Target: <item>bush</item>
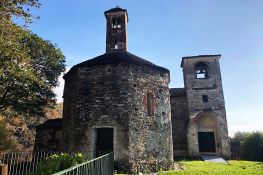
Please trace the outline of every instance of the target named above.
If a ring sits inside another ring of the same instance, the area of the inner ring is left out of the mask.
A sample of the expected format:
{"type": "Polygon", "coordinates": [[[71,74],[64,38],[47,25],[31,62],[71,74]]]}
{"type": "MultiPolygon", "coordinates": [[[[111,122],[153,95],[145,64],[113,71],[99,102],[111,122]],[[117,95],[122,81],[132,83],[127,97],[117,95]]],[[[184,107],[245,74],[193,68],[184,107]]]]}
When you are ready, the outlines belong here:
{"type": "Polygon", "coordinates": [[[257,131],[259,132],[250,133],[241,144],[241,159],[246,160],[263,161],[263,132],[261,132],[257,131]]]}
{"type": "Polygon", "coordinates": [[[230,145],[232,156],[231,154],[232,158],[233,159],[240,159],[241,155],[241,143],[245,141],[244,140],[248,137],[249,133],[247,132],[239,132],[235,133],[235,134],[233,138],[230,138],[230,145]]]}
{"type": "Polygon", "coordinates": [[[38,167],[36,172],[30,173],[27,175],[50,175],[57,172],[61,171],[76,165],[84,162],[88,160],[88,158],[84,155],[80,153],[76,154],[72,156],[68,154],[64,153],[60,153],[62,154],[58,154],[52,155],[48,158],[40,163],[38,167]]]}

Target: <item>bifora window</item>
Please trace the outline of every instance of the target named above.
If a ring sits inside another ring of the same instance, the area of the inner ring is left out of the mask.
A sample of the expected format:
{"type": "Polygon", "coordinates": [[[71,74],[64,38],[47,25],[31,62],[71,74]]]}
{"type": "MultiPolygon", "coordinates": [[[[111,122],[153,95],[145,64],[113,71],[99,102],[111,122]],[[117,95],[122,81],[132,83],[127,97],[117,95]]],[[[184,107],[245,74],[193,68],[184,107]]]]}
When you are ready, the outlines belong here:
{"type": "Polygon", "coordinates": [[[208,66],[204,63],[202,62],[200,62],[196,64],[195,67],[195,74],[197,79],[203,79],[208,78],[208,74],[207,69],[208,66]]]}
{"type": "Polygon", "coordinates": [[[112,18],[112,28],[121,28],[121,22],[120,17],[114,17],[116,18],[112,18]]]}
{"type": "Polygon", "coordinates": [[[148,93],[147,96],[147,112],[148,116],[153,116],[154,114],[154,109],[153,102],[154,104],[153,94],[152,93],[148,93]]]}

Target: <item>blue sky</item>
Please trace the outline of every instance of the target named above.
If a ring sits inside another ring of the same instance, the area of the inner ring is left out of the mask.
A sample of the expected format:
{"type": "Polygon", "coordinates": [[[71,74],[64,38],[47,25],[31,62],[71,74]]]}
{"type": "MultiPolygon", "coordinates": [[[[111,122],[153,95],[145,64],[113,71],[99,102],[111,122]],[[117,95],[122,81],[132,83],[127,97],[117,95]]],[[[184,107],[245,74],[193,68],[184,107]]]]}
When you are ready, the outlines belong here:
{"type": "MultiPolygon", "coordinates": [[[[61,49],[67,58],[67,66],[71,67],[76,64],[104,53],[105,49],[106,21],[103,12],[118,5],[128,10],[129,17],[128,30],[128,48],[129,52],[144,58],[156,64],[169,69],[171,74],[171,80],[170,87],[182,87],[183,83],[183,77],[180,63],[182,56],[188,56],[210,54],[221,54],[221,67],[226,105],[228,122],[230,135],[238,130],[245,131],[263,130],[263,17],[263,1],[257,0],[222,0],[218,1],[206,0],[110,0],[76,0],[72,1],[68,0],[41,0],[42,6],[39,10],[34,10],[35,14],[41,18],[29,27],[32,31],[45,39],[50,40],[57,44],[61,49]]],[[[55,89],[59,96],[62,94],[63,87],[55,89]]]]}

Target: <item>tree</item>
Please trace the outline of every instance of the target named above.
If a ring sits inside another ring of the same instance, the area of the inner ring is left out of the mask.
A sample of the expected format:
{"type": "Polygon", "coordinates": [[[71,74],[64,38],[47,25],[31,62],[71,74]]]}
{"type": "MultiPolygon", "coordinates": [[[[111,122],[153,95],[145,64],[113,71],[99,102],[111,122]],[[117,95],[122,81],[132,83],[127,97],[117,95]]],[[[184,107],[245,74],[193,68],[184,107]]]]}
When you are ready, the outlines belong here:
{"type": "Polygon", "coordinates": [[[233,138],[230,138],[230,144],[232,156],[232,159],[239,159],[241,155],[241,143],[248,137],[249,133],[247,132],[238,132],[236,133],[235,133],[233,138]]]}
{"type": "Polygon", "coordinates": [[[0,5],[0,113],[4,114],[7,110],[16,112],[20,114],[35,115],[43,115],[44,113],[43,108],[52,106],[55,101],[55,95],[52,90],[58,83],[58,77],[65,69],[65,58],[60,49],[55,45],[49,41],[46,41],[29,31],[26,27],[27,22],[32,22],[34,18],[30,13],[30,7],[39,7],[40,5],[37,0],[1,0],[0,5]],[[12,17],[22,18],[26,24],[21,27],[12,21],[12,17]]]}
{"type": "MultiPolygon", "coordinates": [[[[23,60],[19,62],[15,59],[10,61],[7,57],[3,59],[4,67],[1,66],[0,92],[0,111],[4,111],[9,108],[21,114],[36,115],[40,115],[44,114],[44,108],[52,106],[55,102],[55,95],[52,90],[58,83],[58,78],[61,73],[65,71],[65,58],[60,49],[49,41],[44,40],[38,36],[30,32],[26,31],[21,41],[26,48],[28,56],[28,60],[23,60]]],[[[4,56],[0,56],[1,60],[4,56]]]]}
{"type": "MultiPolygon", "coordinates": [[[[2,19],[6,19],[10,21],[12,17],[21,18],[23,19],[25,23],[31,23],[34,18],[32,14],[30,12],[30,8],[39,8],[41,4],[37,1],[39,0],[1,0],[0,3],[0,18],[2,19]]],[[[4,23],[7,21],[1,21],[0,23],[4,23]]]]}
{"type": "Polygon", "coordinates": [[[241,159],[247,160],[262,161],[263,161],[263,132],[258,131],[256,132],[250,133],[246,139],[241,143],[241,159]]]}

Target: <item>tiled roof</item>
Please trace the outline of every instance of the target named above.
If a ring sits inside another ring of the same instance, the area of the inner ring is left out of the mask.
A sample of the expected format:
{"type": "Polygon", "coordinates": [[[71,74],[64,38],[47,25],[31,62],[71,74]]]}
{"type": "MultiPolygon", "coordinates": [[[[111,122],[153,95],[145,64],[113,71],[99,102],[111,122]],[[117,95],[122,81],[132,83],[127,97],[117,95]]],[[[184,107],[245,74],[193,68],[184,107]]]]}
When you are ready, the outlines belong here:
{"type": "Polygon", "coordinates": [[[185,88],[171,88],[169,89],[170,93],[170,96],[173,97],[179,97],[186,96],[186,92],[185,88]]]}
{"type": "Polygon", "coordinates": [[[124,11],[122,12],[127,12],[127,10],[125,9],[123,9],[119,7],[115,7],[115,8],[110,9],[104,12],[105,14],[108,13],[117,12],[124,11]]]}
{"type": "Polygon", "coordinates": [[[169,70],[165,68],[158,66],[146,60],[139,57],[128,52],[113,52],[109,53],[106,53],[102,55],[96,57],[92,59],[85,61],[74,66],[71,69],[64,77],[65,77],[72,72],[73,72],[73,70],[79,67],[92,67],[98,65],[103,65],[116,64],[123,63],[136,65],[141,66],[147,66],[160,71],[169,73],[169,70]]]}
{"type": "Polygon", "coordinates": [[[56,119],[52,119],[48,120],[42,124],[39,125],[35,128],[40,129],[58,129],[62,128],[63,119],[62,118],[58,118],[56,119]]]}

